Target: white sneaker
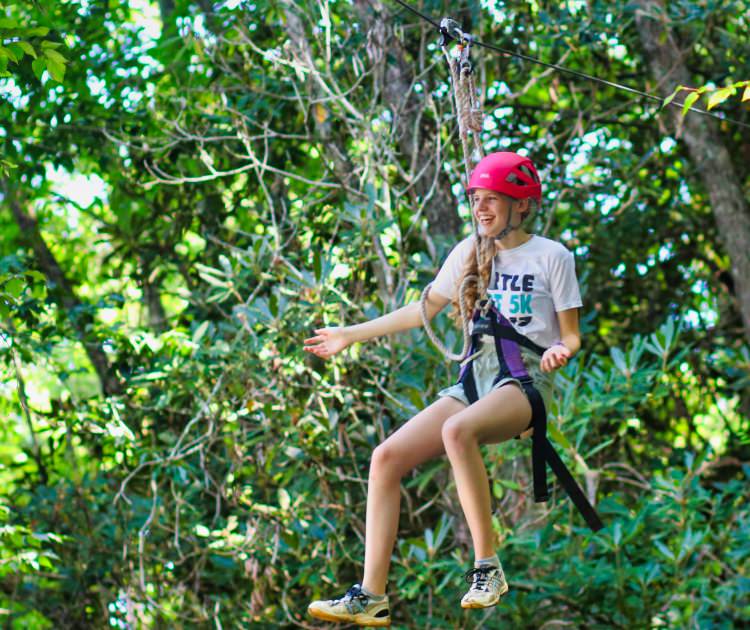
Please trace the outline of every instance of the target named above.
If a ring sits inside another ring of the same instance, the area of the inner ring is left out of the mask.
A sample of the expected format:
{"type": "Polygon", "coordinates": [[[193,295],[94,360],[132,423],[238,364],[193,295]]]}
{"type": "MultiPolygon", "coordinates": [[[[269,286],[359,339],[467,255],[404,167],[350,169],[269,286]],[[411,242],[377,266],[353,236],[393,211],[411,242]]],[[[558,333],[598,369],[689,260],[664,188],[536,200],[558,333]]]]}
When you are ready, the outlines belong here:
{"type": "Polygon", "coordinates": [[[313,601],[308,608],[308,613],[313,617],[327,621],[354,623],[360,626],[389,627],[391,623],[387,596],[378,602],[371,601],[369,597],[362,592],[360,584],[355,584],[340,599],[313,601]]]}
{"type": "Polygon", "coordinates": [[[471,584],[469,591],[464,595],[461,601],[462,608],[484,608],[493,606],[497,604],[501,596],[508,592],[508,586],[502,568],[493,566],[487,566],[479,568],[475,568],[467,572],[464,576],[467,583],[471,584]]]}

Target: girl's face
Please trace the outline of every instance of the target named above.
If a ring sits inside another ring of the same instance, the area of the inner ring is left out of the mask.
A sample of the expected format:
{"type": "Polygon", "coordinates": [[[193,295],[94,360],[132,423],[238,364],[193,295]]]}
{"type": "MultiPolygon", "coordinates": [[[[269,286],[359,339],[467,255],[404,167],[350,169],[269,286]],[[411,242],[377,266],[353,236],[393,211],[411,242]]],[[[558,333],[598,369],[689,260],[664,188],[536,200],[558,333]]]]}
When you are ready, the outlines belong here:
{"type": "Polygon", "coordinates": [[[520,219],[514,215],[522,213],[527,205],[527,200],[515,200],[508,196],[489,189],[477,188],[471,194],[472,209],[481,233],[491,237],[500,233],[507,225],[509,207],[513,210],[512,224],[517,225],[520,219]]]}

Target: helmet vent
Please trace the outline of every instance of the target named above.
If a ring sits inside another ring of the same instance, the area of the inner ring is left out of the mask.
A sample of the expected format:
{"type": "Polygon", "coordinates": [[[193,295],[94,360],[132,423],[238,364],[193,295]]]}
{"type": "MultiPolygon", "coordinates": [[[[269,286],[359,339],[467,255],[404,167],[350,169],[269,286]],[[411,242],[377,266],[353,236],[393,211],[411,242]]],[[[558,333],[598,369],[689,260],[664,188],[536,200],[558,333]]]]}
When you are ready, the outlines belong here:
{"type": "Polygon", "coordinates": [[[519,169],[532,181],[536,183],[540,181],[538,177],[531,169],[524,165],[519,165],[519,169]]]}

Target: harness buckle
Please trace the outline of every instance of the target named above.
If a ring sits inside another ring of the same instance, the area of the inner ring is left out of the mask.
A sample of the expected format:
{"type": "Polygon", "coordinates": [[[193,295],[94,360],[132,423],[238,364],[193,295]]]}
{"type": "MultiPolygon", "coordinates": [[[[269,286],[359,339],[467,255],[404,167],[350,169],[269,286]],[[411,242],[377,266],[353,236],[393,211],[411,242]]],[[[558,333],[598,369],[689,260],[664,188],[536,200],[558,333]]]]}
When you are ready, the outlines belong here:
{"type": "Polygon", "coordinates": [[[491,306],[491,301],[487,298],[482,298],[479,302],[477,307],[480,315],[482,318],[486,318],[491,306]]]}

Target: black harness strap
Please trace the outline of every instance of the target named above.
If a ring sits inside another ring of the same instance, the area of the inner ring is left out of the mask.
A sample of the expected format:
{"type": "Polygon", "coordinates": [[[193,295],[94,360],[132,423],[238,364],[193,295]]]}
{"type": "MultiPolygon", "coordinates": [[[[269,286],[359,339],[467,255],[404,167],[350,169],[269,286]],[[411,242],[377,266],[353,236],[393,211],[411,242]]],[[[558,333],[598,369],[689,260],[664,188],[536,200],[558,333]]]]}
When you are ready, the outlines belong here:
{"type": "MultiPolygon", "coordinates": [[[[549,498],[546,469],[547,462],[592,531],[597,531],[603,527],[603,523],[593,507],[547,438],[547,412],[542,396],[533,383],[533,379],[525,373],[517,378],[521,383],[532,408],[532,417],[530,425],[534,430],[532,437],[532,463],[534,494],[535,502],[546,502],[549,498]]],[[[494,382],[506,377],[517,377],[509,367],[499,339],[507,339],[527,348],[541,356],[545,350],[517,331],[511,325],[502,325],[497,320],[496,312],[492,309],[489,314],[499,365],[499,372],[494,382]]],[[[479,399],[473,372],[473,359],[463,367],[458,381],[463,385],[465,395],[471,404],[479,399]]],[[[476,352],[481,342],[478,334],[473,334],[470,354],[476,352]]],[[[473,319],[477,321],[477,313],[473,319]]]]}

